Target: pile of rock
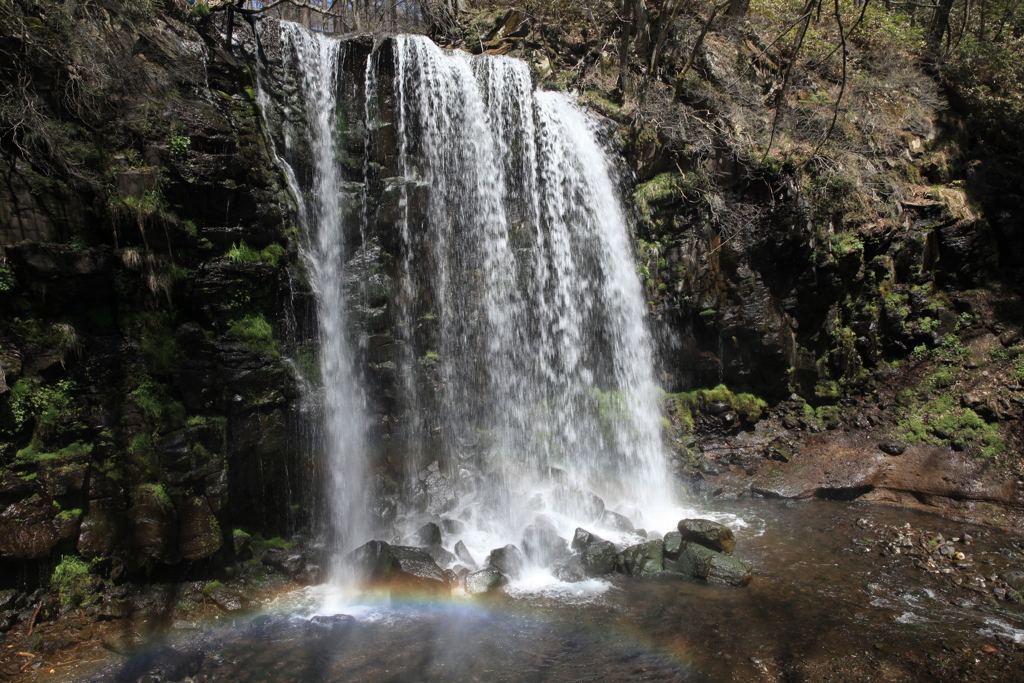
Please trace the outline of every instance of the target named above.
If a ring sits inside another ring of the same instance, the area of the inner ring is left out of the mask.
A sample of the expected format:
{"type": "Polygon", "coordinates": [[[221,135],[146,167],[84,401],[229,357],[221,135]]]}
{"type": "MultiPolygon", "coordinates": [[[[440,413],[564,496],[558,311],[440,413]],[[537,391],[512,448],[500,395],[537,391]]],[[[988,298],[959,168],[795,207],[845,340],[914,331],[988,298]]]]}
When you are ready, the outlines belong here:
{"type": "Polygon", "coordinates": [[[468,594],[500,592],[510,581],[520,578],[527,563],[550,568],[558,579],[569,583],[616,573],[632,577],[660,575],[675,576],[735,586],[746,586],[752,578],[752,564],[731,556],[736,544],[732,530],[718,522],[702,519],[685,519],[678,522],[677,529],[664,535],[639,531],[637,535],[649,539],[629,546],[618,546],[583,528],[577,528],[571,543],[560,537],[551,521],[542,516],[525,529],[520,548],[511,544],[492,550],[484,562],[477,564],[462,541],[456,543],[453,553],[443,548],[440,528],[432,523],[425,525],[412,537],[421,547],[388,544],[382,541],[371,541],[349,554],[348,560],[367,585],[387,588],[392,591],[443,594],[460,587],[468,594]]]}

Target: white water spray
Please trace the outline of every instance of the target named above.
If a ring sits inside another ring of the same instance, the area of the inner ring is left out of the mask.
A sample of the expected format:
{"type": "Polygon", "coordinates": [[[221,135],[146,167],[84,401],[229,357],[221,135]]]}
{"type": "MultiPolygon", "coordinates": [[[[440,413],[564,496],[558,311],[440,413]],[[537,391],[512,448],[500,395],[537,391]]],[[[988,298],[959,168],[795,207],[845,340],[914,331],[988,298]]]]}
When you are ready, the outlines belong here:
{"type": "MultiPolygon", "coordinates": [[[[391,330],[405,352],[396,369],[406,486],[392,533],[406,536],[427,520],[446,522],[446,547],[461,539],[481,561],[492,547],[521,542],[523,530],[542,514],[567,538],[578,525],[617,539],[601,509],[616,510],[638,526],[664,531],[674,526],[680,513],[661,443],[660,408],[641,286],[636,271],[622,202],[598,137],[598,124],[563,94],[533,91],[528,64],[514,59],[444,51],[420,35],[393,38],[393,63],[382,69],[376,52],[365,67],[366,126],[369,131],[393,130],[390,165],[383,164],[379,184],[395,196],[397,220],[373,226],[400,246],[390,306],[391,330]],[[391,121],[382,121],[382,101],[394,107],[391,121]]],[[[341,181],[338,104],[342,43],[283,22],[282,43],[292,59],[305,111],[289,113],[306,125],[284,128],[285,148],[296,155],[307,146],[309,176],[299,179],[290,162],[284,165],[300,206],[305,260],[318,305],[323,391],[323,445],[328,464],[331,522],[339,555],[372,537],[364,391],[357,381],[346,306],[346,262],[360,245],[345,244],[352,227],[374,222],[364,197],[341,181]]]]}

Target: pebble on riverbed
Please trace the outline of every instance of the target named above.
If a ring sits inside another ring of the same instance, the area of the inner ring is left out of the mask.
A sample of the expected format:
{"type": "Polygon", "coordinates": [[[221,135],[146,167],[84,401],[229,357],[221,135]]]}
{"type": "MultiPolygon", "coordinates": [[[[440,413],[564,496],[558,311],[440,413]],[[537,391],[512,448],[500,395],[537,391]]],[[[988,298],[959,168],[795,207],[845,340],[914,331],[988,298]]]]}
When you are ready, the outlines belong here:
{"type": "MultiPolygon", "coordinates": [[[[1024,555],[1010,549],[1003,549],[997,553],[984,553],[984,557],[976,558],[967,550],[976,539],[971,533],[946,539],[942,534],[913,528],[909,523],[902,526],[877,525],[862,517],[856,524],[859,529],[874,532],[874,538],[855,537],[851,539],[853,551],[862,554],[876,552],[896,564],[906,564],[942,579],[952,588],[961,589],[1009,603],[1024,602],[1024,571],[1013,568],[998,574],[990,565],[1007,564],[1024,559],[1024,555]]],[[[878,583],[868,584],[867,591],[876,594],[881,588],[878,583]]]]}

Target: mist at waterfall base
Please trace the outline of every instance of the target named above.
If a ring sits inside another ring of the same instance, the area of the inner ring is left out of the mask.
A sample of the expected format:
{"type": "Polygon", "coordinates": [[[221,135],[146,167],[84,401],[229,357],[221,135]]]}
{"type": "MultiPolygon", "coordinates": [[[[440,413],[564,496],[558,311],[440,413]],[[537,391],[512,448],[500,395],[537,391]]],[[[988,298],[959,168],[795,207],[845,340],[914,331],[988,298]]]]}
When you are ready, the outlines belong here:
{"type": "MultiPolygon", "coordinates": [[[[282,47],[304,110],[289,112],[281,160],[298,203],[303,257],[316,298],[320,344],[320,442],[327,464],[333,586],[350,587],[344,554],[373,538],[414,545],[412,534],[427,521],[440,523],[448,550],[461,540],[478,563],[494,548],[522,544],[524,530],[540,522],[566,539],[581,525],[619,544],[644,540],[607,509],[625,516],[638,528],[668,532],[684,514],[662,450],[660,412],[643,299],[619,191],[600,141],[600,125],[562,93],[534,91],[528,64],[505,57],[444,51],[423,36],[396,36],[389,52],[377,48],[366,61],[364,80],[367,159],[384,132],[394,136],[395,156],[379,181],[394,206],[388,229],[397,233],[391,317],[395,342],[403,349],[395,370],[401,395],[404,481],[389,518],[371,515],[376,493],[369,469],[367,393],[355,368],[368,334],[353,331],[352,312],[365,303],[369,285],[363,264],[378,254],[365,164],[361,183],[342,181],[343,131],[339,130],[339,94],[352,90],[343,80],[346,43],[282,22],[282,47]],[[443,397],[432,402],[423,376],[432,376],[443,397]],[[310,170],[301,179],[293,169],[297,160],[310,170]]],[[[520,587],[557,584],[544,558],[530,557],[520,587]]]]}

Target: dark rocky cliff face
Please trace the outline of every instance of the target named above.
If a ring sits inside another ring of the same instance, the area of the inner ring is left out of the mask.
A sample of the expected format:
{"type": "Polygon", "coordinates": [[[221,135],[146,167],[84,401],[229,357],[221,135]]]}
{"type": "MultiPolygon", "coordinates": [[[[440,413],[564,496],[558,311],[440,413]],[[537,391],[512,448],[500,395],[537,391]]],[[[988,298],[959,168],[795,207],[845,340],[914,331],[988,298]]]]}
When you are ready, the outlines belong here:
{"type": "Polygon", "coordinates": [[[302,424],[295,373],[284,359],[296,357],[308,323],[307,296],[297,269],[288,195],[267,148],[250,68],[231,58],[180,15],[112,2],[80,7],[17,3],[4,19],[5,55],[27,81],[6,70],[0,237],[0,563],[5,582],[35,583],[63,553],[101,559],[112,574],[233,562],[235,528],[272,536],[295,532],[309,523],[302,493],[308,468],[300,464],[302,424]],[[78,77],[92,78],[89,103],[73,99],[78,77]],[[31,114],[11,126],[16,106],[31,114]]]}

